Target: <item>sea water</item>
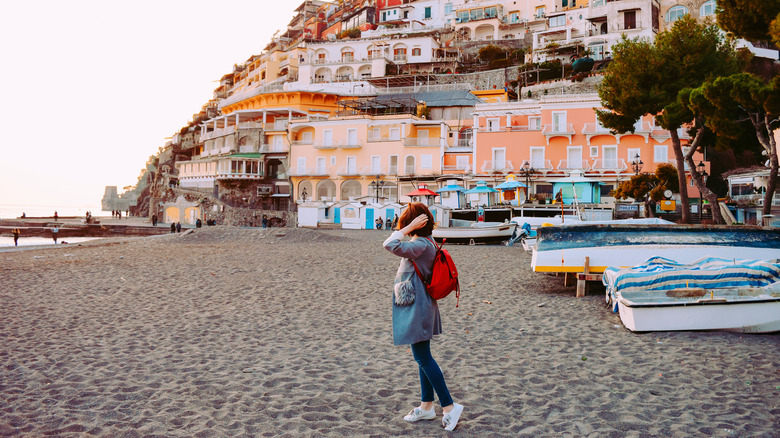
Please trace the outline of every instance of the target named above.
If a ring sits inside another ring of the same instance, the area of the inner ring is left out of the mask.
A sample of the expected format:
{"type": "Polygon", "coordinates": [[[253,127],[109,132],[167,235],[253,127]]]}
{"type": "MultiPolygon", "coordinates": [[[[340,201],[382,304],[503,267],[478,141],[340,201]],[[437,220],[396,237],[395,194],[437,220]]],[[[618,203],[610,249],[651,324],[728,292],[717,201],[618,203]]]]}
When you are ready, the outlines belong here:
{"type": "Polygon", "coordinates": [[[71,206],[25,205],[0,205],[0,220],[5,219],[15,219],[20,217],[24,213],[28,218],[37,217],[53,217],[55,210],[59,217],[85,217],[87,210],[95,217],[102,216],[109,216],[111,212],[102,212],[100,205],[91,206],[87,205],[79,206],[71,206]]]}
{"type": "MultiPolygon", "coordinates": [[[[44,245],[49,246],[54,245],[53,239],[49,237],[27,237],[21,236],[18,241],[18,247],[27,246],[35,246],[44,245]]],[[[63,244],[68,245],[98,239],[101,237],[69,237],[63,238],[59,237],[57,243],[58,246],[63,244]]],[[[5,236],[0,236],[0,248],[14,247],[13,237],[5,236]]]]}

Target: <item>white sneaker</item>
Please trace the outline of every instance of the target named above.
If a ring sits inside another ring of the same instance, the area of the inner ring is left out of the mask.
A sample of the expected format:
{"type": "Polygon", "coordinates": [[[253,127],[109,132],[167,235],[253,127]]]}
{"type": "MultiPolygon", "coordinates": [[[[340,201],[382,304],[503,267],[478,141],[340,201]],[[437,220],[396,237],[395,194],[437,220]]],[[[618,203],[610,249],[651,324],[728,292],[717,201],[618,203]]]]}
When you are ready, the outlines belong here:
{"type": "Polygon", "coordinates": [[[463,411],[464,407],[458,403],[454,403],[453,409],[443,415],[442,424],[446,431],[450,431],[454,430],[456,426],[463,411]]]}
{"type": "Polygon", "coordinates": [[[423,410],[419,407],[416,407],[407,414],[403,419],[409,422],[415,422],[421,420],[432,420],[436,418],[436,414],[433,408],[428,411],[423,410]]]}

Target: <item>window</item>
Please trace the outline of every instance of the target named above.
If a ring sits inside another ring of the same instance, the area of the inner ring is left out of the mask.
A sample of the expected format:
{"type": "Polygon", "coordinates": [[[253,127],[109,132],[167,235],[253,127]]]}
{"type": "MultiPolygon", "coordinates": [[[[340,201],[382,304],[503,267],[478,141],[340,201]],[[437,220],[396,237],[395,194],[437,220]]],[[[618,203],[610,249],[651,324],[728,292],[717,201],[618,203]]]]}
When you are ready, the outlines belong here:
{"type": "Polygon", "coordinates": [[[654,145],[654,162],[659,163],[664,163],[668,162],[668,145],[654,145]]]}
{"type": "Polygon", "coordinates": [[[603,146],[603,168],[608,169],[617,169],[618,165],[617,146],[603,146]]]}
{"type": "Polygon", "coordinates": [[[371,173],[375,175],[377,175],[381,174],[381,160],[380,156],[373,155],[375,156],[371,156],[371,173]]]}
{"type": "Polygon", "coordinates": [[[605,0],[591,0],[591,4],[593,7],[602,6],[605,4],[605,0]]]}
{"type": "Polygon", "coordinates": [[[430,7],[425,7],[424,10],[424,19],[431,19],[432,17],[432,8],[430,7]]]}
{"type": "Polygon", "coordinates": [[[350,175],[356,175],[357,173],[356,158],[355,156],[349,156],[346,158],[347,170],[347,174],[350,175]]]}
{"type": "Polygon", "coordinates": [[[469,20],[469,11],[458,11],[457,16],[457,22],[464,23],[468,22],[469,20]]]}
{"type": "Polygon", "coordinates": [[[451,3],[446,3],[444,9],[444,13],[445,15],[449,15],[452,14],[453,10],[453,4],[451,3]]]}
{"type": "Polygon", "coordinates": [[[407,54],[406,48],[397,48],[395,49],[394,50],[394,59],[397,60],[405,60],[406,58],[406,52],[407,54]]]}
{"type": "Polygon", "coordinates": [[[678,5],[671,8],[667,11],[666,16],[666,22],[673,22],[684,16],[688,14],[688,10],[686,7],[678,5]]]}
{"type": "Polygon", "coordinates": [[[351,128],[347,130],[347,145],[350,146],[356,146],[358,145],[357,136],[357,129],[355,128],[351,128]]]}
{"type": "Polygon", "coordinates": [[[506,168],[506,148],[492,148],[493,164],[493,170],[502,170],[506,168]]]}
{"type": "Polygon", "coordinates": [[[546,11],[544,6],[540,6],[535,8],[535,17],[538,18],[544,18],[545,16],[546,11]]]}
{"type": "Polygon", "coordinates": [[[389,133],[390,131],[390,140],[400,140],[400,128],[396,127],[392,127],[394,128],[390,128],[389,133]]]}
{"type": "Polygon", "coordinates": [[[590,157],[593,158],[598,157],[598,146],[591,146],[590,149],[590,157]]]}
{"type": "Polygon", "coordinates": [[[456,157],[456,169],[461,170],[467,170],[468,168],[469,161],[469,157],[464,155],[459,155],[457,156],[456,157]]]}
{"type": "Polygon", "coordinates": [[[713,15],[715,14],[716,5],[716,1],[714,0],[710,0],[705,2],[705,3],[701,5],[699,14],[701,18],[702,17],[713,15]]]}
{"type": "Polygon", "coordinates": [[[499,131],[500,127],[499,126],[499,119],[497,118],[493,118],[491,119],[487,119],[487,130],[493,132],[499,131]]]}
{"type": "Polygon", "coordinates": [[[631,164],[635,161],[641,161],[641,149],[637,148],[631,148],[627,149],[627,163],[631,164]],[[639,159],[637,160],[636,156],[639,156],[639,159]]]}
{"type": "Polygon", "coordinates": [[[317,157],[316,161],[317,173],[318,175],[322,175],[326,173],[326,158],[324,157],[317,157]]]}
{"type": "Polygon", "coordinates": [[[516,23],[520,22],[520,17],[519,12],[511,12],[509,15],[509,19],[510,23],[516,23]]]}
{"type": "Polygon", "coordinates": [[[573,169],[582,169],[583,167],[582,153],[582,149],[581,145],[576,147],[567,147],[567,154],[568,168],[573,169]]]}
{"type": "Polygon", "coordinates": [[[406,157],[405,162],[405,174],[414,174],[415,172],[415,157],[411,155],[410,155],[406,157]]]}
{"type": "Polygon", "coordinates": [[[297,171],[298,175],[305,175],[306,171],[306,157],[298,157],[297,164],[297,171]]]}
{"type": "Polygon", "coordinates": [[[545,160],[544,147],[530,147],[530,163],[532,168],[539,169],[544,169],[548,167],[545,164],[545,160]]]}
{"type": "Polygon", "coordinates": [[[566,132],[566,112],[552,112],[553,128],[553,132],[561,133],[562,132],[566,132]]]}
{"type": "Polygon", "coordinates": [[[421,56],[421,49],[419,48],[413,48],[412,51],[412,56],[421,56]]]}
{"type": "Polygon", "coordinates": [[[302,135],[302,142],[305,144],[311,144],[312,140],[312,132],[303,132],[302,135]]]}
{"type": "Polygon", "coordinates": [[[329,146],[333,145],[333,131],[330,129],[326,130],[324,130],[323,135],[323,145],[325,146],[329,146]]]}
{"type": "Polygon", "coordinates": [[[425,146],[429,145],[429,134],[428,130],[418,130],[417,137],[418,142],[417,143],[418,146],[425,146]]]}
{"type": "Polygon", "coordinates": [[[541,128],[541,117],[530,117],[528,118],[529,124],[529,130],[540,130],[541,128]]]}
{"type": "Polygon", "coordinates": [[[388,175],[397,175],[398,173],[398,156],[396,155],[390,155],[389,160],[388,175]]]}
{"type": "Polygon", "coordinates": [[[354,52],[350,51],[344,51],[346,52],[342,52],[342,62],[350,62],[354,60],[354,52]]]}
{"type": "Polygon", "coordinates": [[[422,154],[421,157],[421,169],[432,169],[432,154],[422,154]]]}
{"type": "Polygon", "coordinates": [[[549,20],[549,27],[554,27],[565,26],[566,24],[566,16],[564,15],[557,15],[559,16],[550,17],[549,20]]]}
{"type": "Polygon", "coordinates": [[[625,12],[624,13],[624,29],[636,29],[637,27],[636,16],[636,11],[627,11],[625,12]]]}
{"type": "Polygon", "coordinates": [[[598,44],[593,44],[593,43],[589,45],[589,48],[591,52],[591,57],[595,60],[603,60],[604,58],[604,45],[600,43],[598,44]]]}
{"type": "Polygon", "coordinates": [[[470,11],[470,18],[472,21],[476,20],[480,20],[484,18],[484,14],[482,9],[474,9],[470,11]]]}
{"type": "Polygon", "coordinates": [[[380,128],[376,127],[375,126],[372,130],[371,139],[374,141],[381,141],[380,128]]]}
{"type": "Polygon", "coordinates": [[[495,7],[489,7],[484,9],[484,14],[486,18],[496,18],[497,16],[497,8],[495,7]]]}

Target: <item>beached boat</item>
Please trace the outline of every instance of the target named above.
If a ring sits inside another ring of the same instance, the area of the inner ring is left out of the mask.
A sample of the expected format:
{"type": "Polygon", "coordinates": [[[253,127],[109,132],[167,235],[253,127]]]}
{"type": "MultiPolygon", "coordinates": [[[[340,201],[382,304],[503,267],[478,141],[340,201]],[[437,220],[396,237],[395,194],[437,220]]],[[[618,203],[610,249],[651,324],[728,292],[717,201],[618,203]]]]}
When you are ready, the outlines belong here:
{"type": "Polygon", "coordinates": [[[521,240],[523,246],[526,251],[532,251],[536,244],[537,231],[538,227],[551,226],[576,225],[616,224],[637,225],[670,225],[675,223],[658,218],[639,218],[608,220],[604,220],[584,221],[575,216],[563,216],[557,215],[553,217],[513,217],[512,222],[518,223],[518,240],[521,240]]]}
{"type": "Polygon", "coordinates": [[[584,272],[585,258],[589,258],[589,273],[602,273],[609,267],[625,268],[635,266],[655,256],[665,257],[681,263],[690,263],[706,257],[718,257],[730,259],[752,259],[769,260],[780,259],[780,228],[737,226],[646,225],[608,225],[584,225],[541,227],[537,230],[537,240],[532,257],[532,269],[537,272],[575,273],[584,272]]]}
{"type": "Polygon", "coordinates": [[[439,242],[446,238],[447,243],[495,243],[505,241],[511,238],[513,232],[518,224],[510,222],[505,223],[497,222],[474,222],[467,226],[443,227],[433,228],[432,237],[439,242]]]}
{"type": "Polygon", "coordinates": [[[760,260],[730,260],[715,258],[708,258],[689,264],[681,264],[657,256],[640,265],[626,269],[609,268],[604,275],[603,281],[607,289],[607,298],[627,328],[633,331],[723,330],[747,333],[762,333],[780,331],[780,263],[760,260]]]}

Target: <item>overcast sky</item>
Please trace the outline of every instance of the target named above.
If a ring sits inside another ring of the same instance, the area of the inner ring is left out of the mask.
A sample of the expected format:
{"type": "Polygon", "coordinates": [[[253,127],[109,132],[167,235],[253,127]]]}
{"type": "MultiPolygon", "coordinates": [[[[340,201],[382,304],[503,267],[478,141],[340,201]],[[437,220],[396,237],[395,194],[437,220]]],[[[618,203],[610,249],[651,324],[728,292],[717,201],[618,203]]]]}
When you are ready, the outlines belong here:
{"type": "Polygon", "coordinates": [[[285,29],[300,1],[260,0],[224,0],[219,2],[195,0],[138,0],[131,2],[96,0],[45,0],[41,1],[0,1],[0,90],[3,96],[0,117],[0,205],[62,205],[78,207],[99,205],[105,187],[134,185],[147,160],[209,100],[220,78],[252,55],[260,53],[276,30],[285,29]]]}

